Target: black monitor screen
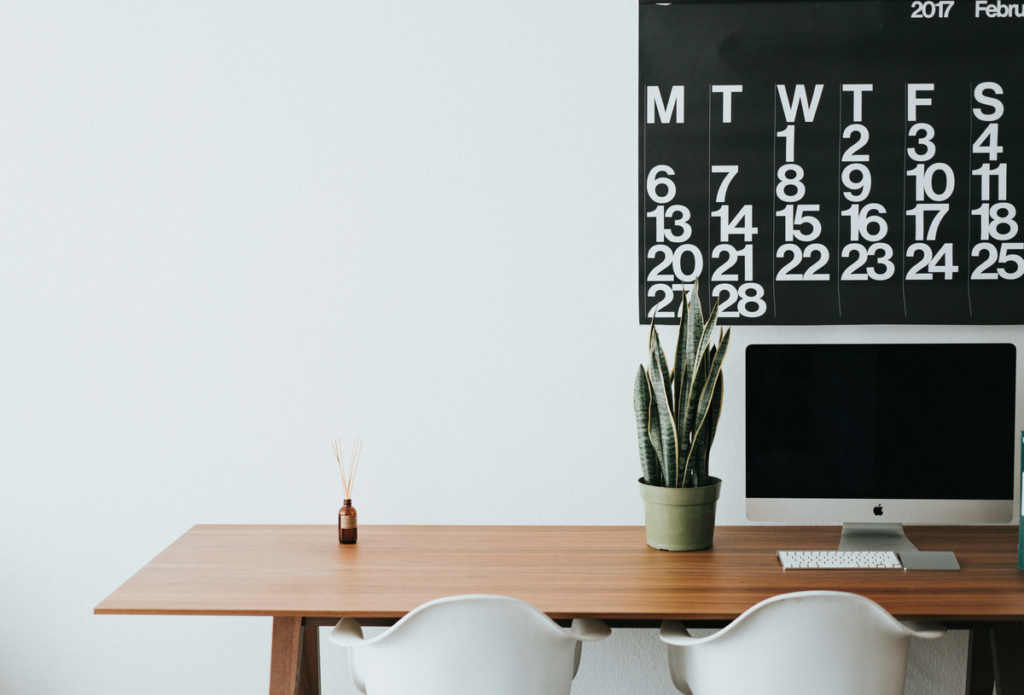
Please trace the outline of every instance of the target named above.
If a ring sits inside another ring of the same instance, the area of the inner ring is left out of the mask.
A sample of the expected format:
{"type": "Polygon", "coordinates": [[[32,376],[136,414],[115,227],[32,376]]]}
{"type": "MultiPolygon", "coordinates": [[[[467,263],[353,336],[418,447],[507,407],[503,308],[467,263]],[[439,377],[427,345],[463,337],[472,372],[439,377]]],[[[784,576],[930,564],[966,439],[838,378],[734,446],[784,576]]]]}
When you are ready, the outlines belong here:
{"type": "Polygon", "coordinates": [[[1004,500],[1013,498],[1015,391],[1015,347],[1010,344],[928,344],[832,345],[750,345],[746,352],[746,481],[748,498],[899,499],[944,500],[1004,500]]]}

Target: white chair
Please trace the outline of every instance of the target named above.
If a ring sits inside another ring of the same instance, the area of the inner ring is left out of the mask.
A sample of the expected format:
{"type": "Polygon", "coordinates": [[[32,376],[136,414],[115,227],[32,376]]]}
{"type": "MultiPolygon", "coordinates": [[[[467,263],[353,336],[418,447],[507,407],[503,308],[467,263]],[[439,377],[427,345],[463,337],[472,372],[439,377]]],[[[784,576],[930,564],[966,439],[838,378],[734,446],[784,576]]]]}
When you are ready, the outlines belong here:
{"type": "Polygon", "coordinates": [[[348,649],[351,674],[357,689],[373,695],[567,695],[579,665],[582,641],[598,641],[610,635],[610,629],[600,620],[573,620],[571,629],[562,628],[531,604],[503,596],[469,595],[437,599],[417,607],[384,633],[372,639],[364,640],[359,622],[345,617],[332,630],[330,640],[348,649]]]}
{"type": "Polygon", "coordinates": [[[779,595],[756,604],[719,632],[703,638],[693,638],[679,621],[664,621],[660,635],[667,644],[670,672],[675,687],[687,695],[872,695],[902,695],[905,687],[907,655],[911,637],[934,639],[946,634],[945,627],[935,623],[899,622],[875,602],[855,594],[827,591],[809,591],[779,595]]]}

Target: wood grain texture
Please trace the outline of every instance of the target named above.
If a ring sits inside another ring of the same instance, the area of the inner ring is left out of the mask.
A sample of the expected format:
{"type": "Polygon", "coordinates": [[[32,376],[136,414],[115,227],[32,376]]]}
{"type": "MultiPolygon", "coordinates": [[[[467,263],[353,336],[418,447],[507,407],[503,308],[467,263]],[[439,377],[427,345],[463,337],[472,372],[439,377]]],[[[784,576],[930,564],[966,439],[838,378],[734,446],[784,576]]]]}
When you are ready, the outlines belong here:
{"type": "Polygon", "coordinates": [[[879,570],[782,570],[774,553],[779,549],[836,549],[840,527],[718,527],[714,547],[706,551],[673,553],[648,548],[642,527],[599,527],[363,526],[357,545],[338,545],[336,526],[207,526],[193,527],[95,608],[97,614],[165,614],[287,616],[335,619],[342,616],[391,621],[425,602],[443,596],[474,593],[509,595],[527,601],[556,619],[596,617],[632,625],[668,618],[690,621],[728,621],[766,597],[786,592],[815,589],[851,591],[872,598],[898,618],[961,621],[1024,620],[1024,573],[1016,568],[1017,527],[907,527],[906,534],[921,550],[953,550],[963,570],[958,572],[879,570]]]}
{"type": "Polygon", "coordinates": [[[299,668],[299,677],[297,695],[320,695],[321,691],[318,626],[310,625],[303,622],[301,654],[299,668]]]}
{"type": "Polygon", "coordinates": [[[288,617],[276,617],[273,622],[271,657],[270,686],[269,691],[270,695],[297,695],[299,678],[300,658],[302,647],[302,618],[288,617]]]}

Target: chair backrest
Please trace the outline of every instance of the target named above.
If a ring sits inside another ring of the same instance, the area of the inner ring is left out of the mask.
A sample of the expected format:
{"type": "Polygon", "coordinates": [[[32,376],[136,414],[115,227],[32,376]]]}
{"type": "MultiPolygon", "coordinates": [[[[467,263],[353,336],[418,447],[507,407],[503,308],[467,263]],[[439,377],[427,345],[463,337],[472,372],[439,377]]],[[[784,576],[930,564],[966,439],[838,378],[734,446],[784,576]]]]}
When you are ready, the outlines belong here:
{"type": "Polygon", "coordinates": [[[509,597],[472,595],[438,599],[416,608],[383,634],[349,650],[351,672],[357,687],[373,695],[569,695],[579,643],[572,635],[530,604],[509,597]]]}
{"type": "Polygon", "coordinates": [[[719,632],[702,639],[663,636],[669,644],[669,666],[674,685],[688,695],[735,695],[743,692],[770,695],[902,695],[905,683],[907,654],[911,637],[939,637],[946,631],[941,626],[929,625],[919,632],[900,623],[877,604],[865,597],[841,592],[815,591],[779,595],[757,604],[719,632]]]}

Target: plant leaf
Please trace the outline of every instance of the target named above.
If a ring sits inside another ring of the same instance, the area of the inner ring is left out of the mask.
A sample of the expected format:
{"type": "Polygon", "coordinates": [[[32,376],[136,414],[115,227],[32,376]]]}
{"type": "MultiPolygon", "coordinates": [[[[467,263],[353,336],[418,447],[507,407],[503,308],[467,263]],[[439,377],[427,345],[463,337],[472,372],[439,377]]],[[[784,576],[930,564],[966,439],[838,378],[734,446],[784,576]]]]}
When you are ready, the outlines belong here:
{"type": "MultiPolygon", "coordinates": [[[[661,345],[658,333],[655,330],[652,334],[650,350],[651,352],[649,371],[657,367],[666,386],[666,391],[670,393],[671,375],[665,354],[661,345]]],[[[670,398],[667,404],[668,412],[675,414],[674,404],[670,398]]]]}
{"type": "MultiPolygon", "coordinates": [[[[716,299],[706,324],[701,325],[701,333],[695,349],[697,367],[688,375],[688,381],[684,383],[685,394],[680,401],[679,410],[684,413],[678,420],[685,423],[681,428],[680,440],[684,442],[683,446],[693,447],[697,441],[698,433],[696,408],[701,393],[711,374],[711,365],[714,355],[709,353],[708,347],[713,338],[713,331],[717,324],[719,304],[716,299]]],[[[680,450],[680,457],[684,459],[689,458],[689,448],[680,450]]],[[[699,296],[694,295],[695,300],[699,310],[699,296]]],[[[696,329],[698,325],[692,324],[692,330],[696,329]]],[[[702,476],[698,470],[698,477],[702,476]]]]}
{"type": "Polygon", "coordinates": [[[707,323],[703,326],[703,330],[696,351],[697,354],[703,356],[708,349],[709,345],[713,339],[713,332],[717,324],[719,309],[719,302],[716,300],[709,315],[707,323]]]}
{"type": "Polygon", "coordinates": [[[649,402],[647,426],[648,440],[651,444],[655,455],[655,459],[658,466],[662,470],[661,478],[664,484],[666,477],[666,473],[668,469],[667,463],[664,459],[664,453],[662,449],[661,422],[657,401],[653,396],[653,388],[650,369],[646,373],[648,381],[648,389],[652,396],[649,402]]]}
{"type": "Polygon", "coordinates": [[[679,406],[681,395],[684,390],[682,385],[685,374],[685,367],[686,363],[684,334],[689,308],[685,292],[684,291],[681,301],[679,330],[677,336],[672,378],[673,390],[672,394],[674,410],[678,423],[679,406]]]}
{"type": "MultiPolygon", "coordinates": [[[[652,363],[649,367],[648,372],[650,379],[652,397],[651,402],[657,405],[657,416],[660,439],[660,459],[665,473],[665,486],[670,487],[678,487],[678,441],[675,421],[670,410],[665,373],[655,364],[655,356],[652,352],[652,363]]],[[[654,421],[654,409],[652,406],[650,427],[653,431],[654,421]]],[[[658,450],[659,444],[654,439],[652,430],[652,441],[658,450]]]]}
{"type": "Polygon", "coordinates": [[[707,436],[708,426],[706,421],[696,429],[692,446],[693,456],[693,462],[688,469],[689,478],[692,486],[705,486],[707,477],[707,436]]]}
{"type": "Polygon", "coordinates": [[[699,297],[699,282],[695,281],[689,297],[685,328],[685,332],[679,336],[679,340],[684,342],[684,359],[686,368],[683,379],[684,386],[690,383],[693,371],[697,364],[700,356],[697,351],[697,346],[704,329],[703,313],[699,297]]]}
{"type": "Polygon", "coordinates": [[[707,368],[706,367],[707,359],[706,355],[699,355],[697,367],[692,370],[689,382],[684,385],[685,391],[681,405],[684,410],[681,420],[685,416],[685,425],[680,425],[682,448],[680,454],[684,462],[696,433],[696,412],[700,394],[706,381],[707,368]]]}
{"type": "MultiPolygon", "coordinates": [[[[724,370],[720,370],[714,386],[714,390],[710,407],[707,418],[709,422],[705,428],[707,431],[707,448],[706,457],[704,465],[705,476],[709,475],[709,461],[710,451],[714,441],[718,426],[723,405],[724,391],[724,370]]],[[[713,359],[716,351],[715,346],[711,346],[710,353],[713,359]]],[[[720,328],[720,344],[724,332],[720,328]]]]}
{"type": "Polygon", "coordinates": [[[682,458],[688,451],[692,437],[692,423],[693,419],[692,404],[692,391],[694,375],[699,373],[699,362],[702,356],[697,351],[697,347],[704,330],[703,317],[699,297],[699,283],[695,281],[688,303],[686,320],[685,324],[681,324],[678,340],[683,346],[684,372],[678,388],[676,418],[679,428],[679,440],[683,450],[679,453],[682,458]]]}
{"type": "MultiPolygon", "coordinates": [[[[699,430],[704,424],[715,390],[715,386],[721,371],[722,363],[726,355],[731,335],[731,329],[725,331],[711,364],[709,381],[702,388],[696,412],[696,422],[694,430],[699,430]]],[[[684,469],[684,478],[691,465],[691,460],[694,452],[692,446],[686,459],[684,469]]]]}
{"type": "Polygon", "coordinates": [[[723,405],[724,387],[724,372],[720,371],[717,381],[715,383],[715,388],[711,403],[711,408],[708,415],[710,419],[710,424],[708,432],[708,450],[713,445],[723,405]]]}
{"type": "Polygon", "coordinates": [[[639,446],[640,461],[645,483],[649,485],[663,486],[663,477],[654,448],[651,443],[648,428],[650,415],[651,393],[647,374],[642,365],[640,365],[634,381],[634,391],[633,400],[636,417],[639,446]]]}

